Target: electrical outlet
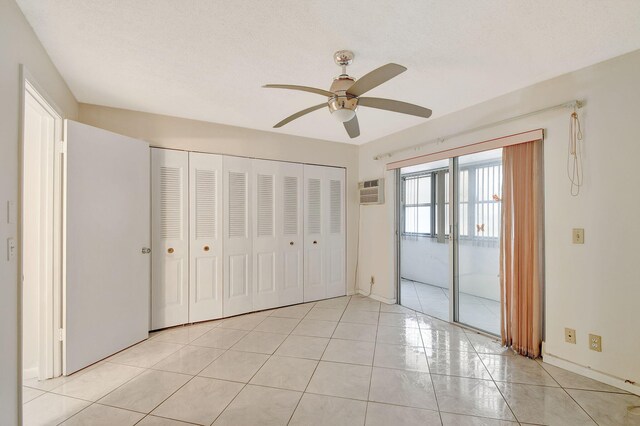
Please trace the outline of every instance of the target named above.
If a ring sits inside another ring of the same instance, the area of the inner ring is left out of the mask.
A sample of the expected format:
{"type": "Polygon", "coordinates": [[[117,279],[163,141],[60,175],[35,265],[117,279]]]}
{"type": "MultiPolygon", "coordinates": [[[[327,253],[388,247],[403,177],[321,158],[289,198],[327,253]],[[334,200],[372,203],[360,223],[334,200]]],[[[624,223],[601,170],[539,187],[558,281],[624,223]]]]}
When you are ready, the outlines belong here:
{"type": "Polygon", "coordinates": [[[575,329],[565,328],[565,340],[567,343],[576,344],[576,333],[575,329]]]}
{"type": "Polygon", "coordinates": [[[584,244],[584,229],[582,228],[574,228],[573,231],[573,244],[584,244]]]}
{"type": "Polygon", "coordinates": [[[593,334],[589,334],[589,347],[590,349],[598,352],[602,352],[602,340],[601,336],[593,334]]]}
{"type": "Polygon", "coordinates": [[[375,284],[375,277],[373,276],[371,276],[370,280],[370,284],[373,285],[375,284]]]}

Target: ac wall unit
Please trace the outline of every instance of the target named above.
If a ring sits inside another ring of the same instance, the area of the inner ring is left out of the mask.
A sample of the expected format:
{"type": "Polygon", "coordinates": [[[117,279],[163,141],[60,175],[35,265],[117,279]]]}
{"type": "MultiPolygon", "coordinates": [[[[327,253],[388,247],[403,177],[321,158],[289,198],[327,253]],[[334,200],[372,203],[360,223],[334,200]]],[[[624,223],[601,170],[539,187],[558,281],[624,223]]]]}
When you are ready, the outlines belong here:
{"type": "Polygon", "coordinates": [[[384,204],[384,178],[379,178],[381,179],[370,180],[362,182],[359,182],[359,199],[361,205],[384,204]]]}

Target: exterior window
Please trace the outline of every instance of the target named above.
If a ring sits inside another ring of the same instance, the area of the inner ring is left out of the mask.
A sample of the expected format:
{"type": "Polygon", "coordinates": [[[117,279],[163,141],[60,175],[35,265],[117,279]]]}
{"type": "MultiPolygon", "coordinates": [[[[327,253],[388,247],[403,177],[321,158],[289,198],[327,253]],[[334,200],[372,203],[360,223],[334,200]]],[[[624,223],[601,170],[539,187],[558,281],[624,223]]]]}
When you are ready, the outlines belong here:
{"type": "Polygon", "coordinates": [[[432,195],[432,178],[431,174],[427,174],[414,177],[408,177],[403,179],[404,185],[404,234],[431,235],[432,231],[432,208],[433,204],[432,195]]]}
{"type": "MultiPolygon", "coordinates": [[[[501,161],[484,162],[461,167],[459,175],[459,237],[477,240],[494,240],[499,237],[501,224],[502,172],[501,161]]],[[[451,203],[449,196],[449,186],[450,180],[448,170],[436,170],[413,175],[402,176],[403,194],[403,235],[427,236],[436,237],[441,241],[448,237],[450,230],[449,215],[451,203]],[[444,219],[444,227],[439,223],[444,219]]]]}

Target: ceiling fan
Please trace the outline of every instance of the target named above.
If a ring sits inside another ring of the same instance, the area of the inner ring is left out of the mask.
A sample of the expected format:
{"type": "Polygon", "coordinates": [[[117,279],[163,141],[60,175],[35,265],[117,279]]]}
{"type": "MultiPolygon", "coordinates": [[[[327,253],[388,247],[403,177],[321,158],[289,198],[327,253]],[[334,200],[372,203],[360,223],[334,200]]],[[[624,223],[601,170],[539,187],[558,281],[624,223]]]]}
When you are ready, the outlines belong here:
{"type": "Polygon", "coordinates": [[[327,101],[295,113],[276,124],[273,128],[279,128],[290,122],[322,107],[328,106],[330,112],[338,121],[342,122],[350,138],[354,138],[360,136],[360,131],[356,113],[358,106],[362,106],[407,114],[425,118],[429,118],[433,112],[429,109],[412,104],[394,100],[370,97],[360,97],[365,93],[407,70],[404,66],[393,63],[386,64],[374,70],[357,80],[346,73],[347,66],[351,64],[354,58],[353,52],[346,50],[334,52],[334,60],[336,64],[342,67],[342,73],[334,79],[329,90],[325,90],[306,86],[275,84],[267,84],[262,87],[296,90],[314,93],[328,97],[327,101]]]}

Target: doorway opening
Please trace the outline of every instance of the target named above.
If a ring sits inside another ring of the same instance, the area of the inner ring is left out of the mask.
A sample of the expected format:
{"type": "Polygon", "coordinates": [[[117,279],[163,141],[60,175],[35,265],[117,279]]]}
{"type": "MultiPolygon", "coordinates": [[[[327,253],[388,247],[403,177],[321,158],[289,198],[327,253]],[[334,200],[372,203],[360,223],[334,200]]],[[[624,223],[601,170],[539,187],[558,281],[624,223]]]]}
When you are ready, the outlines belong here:
{"type": "Polygon", "coordinates": [[[400,304],[428,315],[447,321],[454,321],[493,334],[500,334],[499,256],[502,185],[502,148],[430,162],[399,169],[399,249],[400,269],[399,284],[400,304]]]}
{"type": "Polygon", "coordinates": [[[27,71],[22,68],[23,86],[22,133],[20,235],[21,246],[20,253],[22,331],[21,335],[22,381],[23,385],[31,382],[60,376],[62,372],[62,236],[62,163],[61,146],[63,127],[62,117],[58,110],[44,95],[27,71]]]}

